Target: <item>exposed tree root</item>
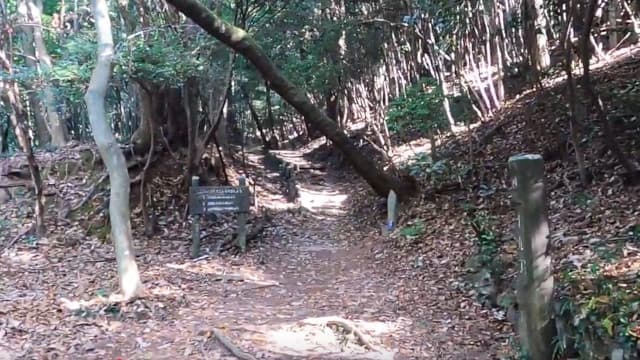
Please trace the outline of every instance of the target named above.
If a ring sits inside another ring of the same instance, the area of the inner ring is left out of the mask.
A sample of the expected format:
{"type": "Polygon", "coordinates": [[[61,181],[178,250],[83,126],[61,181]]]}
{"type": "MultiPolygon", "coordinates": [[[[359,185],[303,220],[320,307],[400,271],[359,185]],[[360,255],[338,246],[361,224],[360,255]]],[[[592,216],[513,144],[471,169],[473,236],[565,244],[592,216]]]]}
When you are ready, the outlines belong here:
{"type": "Polygon", "coordinates": [[[222,333],[222,331],[216,328],[211,328],[213,329],[208,329],[200,332],[200,335],[204,335],[211,336],[212,333],[218,341],[223,344],[226,349],[230,352],[237,358],[243,360],[258,360],[254,356],[250,354],[243,351],[239,348],[227,337],[222,333]]]}
{"type": "Polygon", "coordinates": [[[338,326],[355,335],[362,345],[370,350],[377,352],[382,352],[378,348],[373,345],[367,340],[362,332],[352,323],[347,320],[338,318],[335,318],[326,322],[327,326],[338,326]]]}

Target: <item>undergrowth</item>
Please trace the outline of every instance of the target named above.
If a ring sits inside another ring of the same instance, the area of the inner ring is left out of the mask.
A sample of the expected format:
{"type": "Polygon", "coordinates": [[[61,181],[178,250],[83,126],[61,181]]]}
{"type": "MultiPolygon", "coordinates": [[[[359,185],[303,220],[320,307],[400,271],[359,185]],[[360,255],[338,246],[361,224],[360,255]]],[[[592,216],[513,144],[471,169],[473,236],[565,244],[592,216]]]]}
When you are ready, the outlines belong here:
{"type": "Polygon", "coordinates": [[[556,345],[558,354],[576,352],[582,358],[592,357],[603,358],[611,355],[612,350],[618,349],[627,354],[637,354],[638,339],[640,335],[640,276],[637,271],[640,267],[640,251],[637,247],[640,243],[640,227],[636,225],[631,228],[627,234],[595,244],[591,248],[584,256],[572,258],[569,262],[564,263],[558,279],[555,314],[560,323],[556,345]]]}

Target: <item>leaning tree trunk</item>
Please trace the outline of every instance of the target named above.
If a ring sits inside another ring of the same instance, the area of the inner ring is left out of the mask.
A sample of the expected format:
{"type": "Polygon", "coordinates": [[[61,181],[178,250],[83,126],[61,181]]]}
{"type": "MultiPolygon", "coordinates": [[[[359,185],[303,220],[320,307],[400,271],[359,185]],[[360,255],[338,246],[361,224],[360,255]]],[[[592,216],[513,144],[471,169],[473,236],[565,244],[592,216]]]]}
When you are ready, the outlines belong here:
{"type": "Polygon", "coordinates": [[[171,4],[213,36],[239,53],[252,63],[270,85],[271,88],[290,104],[311,124],[336,145],[355,169],[380,196],[387,196],[390,190],[395,190],[398,195],[406,197],[416,189],[412,181],[391,176],[380,169],[373,161],[362,154],[351,142],[348,136],[326,115],[317,106],[313,105],[303,90],[294,85],[286,78],[282,74],[263,50],[247,32],[222,20],[196,0],[166,0],[171,4]]]}
{"type": "Polygon", "coordinates": [[[93,0],[92,4],[95,20],[98,44],[97,48],[97,62],[90,81],[85,97],[90,122],[94,138],[101,156],[108,170],[110,181],[110,199],[109,212],[111,223],[111,237],[115,246],[120,286],[126,300],[140,295],[143,289],[133,250],[133,242],[130,221],[129,201],[130,181],[124,156],[107,122],[105,106],[105,97],[111,74],[111,63],[113,56],[113,42],[110,22],[106,0],[93,0]]]}

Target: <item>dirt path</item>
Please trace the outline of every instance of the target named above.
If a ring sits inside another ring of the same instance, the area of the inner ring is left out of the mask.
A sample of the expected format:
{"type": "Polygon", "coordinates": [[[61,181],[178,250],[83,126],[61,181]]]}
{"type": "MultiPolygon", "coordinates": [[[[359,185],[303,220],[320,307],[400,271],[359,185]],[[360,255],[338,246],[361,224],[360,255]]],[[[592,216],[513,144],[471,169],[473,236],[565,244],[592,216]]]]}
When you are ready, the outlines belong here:
{"type": "MultiPolygon", "coordinates": [[[[348,208],[350,194],[358,190],[351,181],[321,170],[301,170],[299,206],[287,202],[278,188],[278,173],[267,169],[262,174],[260,203],[269,208],[273,221],[248,253],[239,257],[204,258],[194,261],[186,259],[188,243],[165,238],[158,243],[147,243],[140,264],[150,297],[119,309],[103,308],[92,315],[59,311],[62,295],[86,295],[89,289],[107,287],[114,263],[85,264],[87,278],[79,279],[83,270],[72,267],[69,252],[60,253],[57,261],[49,254],[47,267],[33,275],[33,264],[23,267],[22,287],[14,285],[7,319],[0,329],[0,351],[3,344],[3,329],[8,349],[26,359],[43,352],[54,353],[65,359],[177,359],[235,359],[212,336],[211,329],[217,328],[238,347],[260,359],[492,359],[496,348],[507,340],[492,337],[495,331],[486,315],[463,293],[455,287],[456,281],[452,274],[430,273],[430,268],[412,269],[413,259],[406,259],[406,264],[394,263],[393,254],[385,253],[390,246],[376,228],[364,227],[348,208]],[[351,335],[342,334],[340,327],[328,326],[335,318],[344,319],[356,326],[376,352],[351,335]],[[30,309],[40,309],[41,318],[35,321],[30,309]],[[162,248],[160,255],[151,254],[150,247],[162,248]],[[56,278],[56,285],[48,283],[47,278],[56,278]],[[416,272],[426,273],[416,278],[416,272]]],[[[264,168],[263,159],[252,154],[248,162],[257,169],[264,168]]],[[[21,265],[14,263],[13,276],[19,276],[21,265]]],[[[0,305],[9,304],[9,292],[5,291],[5,303],[0,297],[0,305]]],[[[203,251],[213,247],[213,242],[205,242],[203,251]]]]}

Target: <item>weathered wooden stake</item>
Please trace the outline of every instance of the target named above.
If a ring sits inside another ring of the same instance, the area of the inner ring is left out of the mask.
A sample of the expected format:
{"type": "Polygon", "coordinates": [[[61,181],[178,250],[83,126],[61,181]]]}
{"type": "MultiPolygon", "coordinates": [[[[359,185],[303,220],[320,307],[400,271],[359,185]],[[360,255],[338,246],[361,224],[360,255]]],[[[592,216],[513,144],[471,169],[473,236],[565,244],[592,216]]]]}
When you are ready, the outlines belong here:
{"type": "MultiPolygon", "coordinates": [[[[247,224],[248,213],[244,211],[238,212],[238,223],[236,243],[243,253],[246,248],[247,224]]],[[[239,177],[239,186],[243,187],[247,186],[246,179],[245,177],[239,177]]]]}
{"type": "MultiPolygon", "coordinates": [[[[200,249],[200,215],[193,215],[191,221],[192,219],[192,236],[191,253],[191,257],[196,259],[199,255],[200,249]]],[[[193,176],[191,182],[191,187],[194,188],[199,185],[199,176],[193,176]]]]}
{"type": "Polygon", "coordinates": [[[391,232],[395,228],[397,220],[397,202],[398,204],[397,196],[394,190],[390,190],[387,201],[387,208],[388,212],[387,221],[387,231],[391,232]]]}
{"type": "Polygon", "coordinates": [[[520,252],[521,269],[517,293],[520,311],[520,339],[532,360],[547,360],[552,359],[553,346],[554,326],[551,316],[553,288],[554,283],[551,271],[551,259],[548,253],[548,237],[549,231],[546,213],[544,181],[544,164],[541,155],[525,155],[513,156],[508,160],[508,165],[513,187],[513,202],[518,214],[518,237],[520,252]]]}

